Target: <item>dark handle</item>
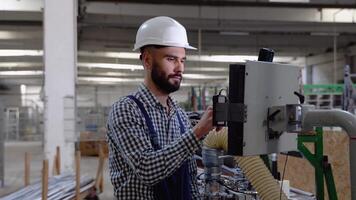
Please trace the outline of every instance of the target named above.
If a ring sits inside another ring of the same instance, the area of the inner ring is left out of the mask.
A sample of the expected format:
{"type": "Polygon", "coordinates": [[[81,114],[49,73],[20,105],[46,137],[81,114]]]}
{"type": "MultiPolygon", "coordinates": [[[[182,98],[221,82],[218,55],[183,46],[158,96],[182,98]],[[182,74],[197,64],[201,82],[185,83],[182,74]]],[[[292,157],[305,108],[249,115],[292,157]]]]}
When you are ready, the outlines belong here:
{"type": "Polygon", "coordinates": [[[299,93],[295,91],[294,90],[294,94],[297,96],[298,96],[300,102],[302,105],[305,101],[305,96],[300,93],[299,93]]]}

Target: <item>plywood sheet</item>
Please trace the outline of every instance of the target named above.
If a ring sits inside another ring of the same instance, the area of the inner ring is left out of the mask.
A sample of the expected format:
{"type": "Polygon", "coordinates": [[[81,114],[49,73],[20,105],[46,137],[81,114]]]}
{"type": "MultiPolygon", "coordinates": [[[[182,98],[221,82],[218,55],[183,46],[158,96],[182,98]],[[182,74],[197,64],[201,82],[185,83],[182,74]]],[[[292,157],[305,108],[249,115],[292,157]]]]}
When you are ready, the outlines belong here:
{"type": "MultiPolygon", "coordinates": [[[[332,166],[336,189],[338,195],[338,199],[351,199],[350,180],[350,174],[349,151],[349,138],[345,132],[337,131],[324,131],[324,155],[328,155],[329,161],[332,166]]],[[[290,180],[291,187],[295,187],[315,194],[315,190],[314,169],[309,162],[305,159],[293,157],[289,156],[285,173],[285,179],[290,180]]],[[[279,154],[278,165],[278,169],[282,176],[283,169],[285,161],[285,156],[279,154]]],[[[313,151],[312,145],[306,145],[309,149],[313,151]]],[[[327,197],[327,191],[325,186],[325,194],[327,197]]]]}

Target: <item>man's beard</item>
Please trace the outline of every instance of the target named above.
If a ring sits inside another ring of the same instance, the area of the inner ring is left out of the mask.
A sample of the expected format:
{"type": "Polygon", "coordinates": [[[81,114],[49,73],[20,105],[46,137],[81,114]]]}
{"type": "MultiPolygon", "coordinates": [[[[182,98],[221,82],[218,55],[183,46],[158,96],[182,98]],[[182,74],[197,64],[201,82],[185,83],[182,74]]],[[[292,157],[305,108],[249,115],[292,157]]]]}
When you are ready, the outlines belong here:
{"type": "MultiPolygon", "coordinates": [[[[180,81],[177,83],[171,83],[170,84],[169,79],[175,76],[177,76],[177,74],[173,75],[170,75],[166,76],[164,72],[161,70],[161,66],[158,63],[154,62],[153,63],[151,74],[152,81],[155,83],[156,87],[160,89],[163,92],[167,94],[173,93],[173,92],[177,91],[180,87],[180,81]]],[[[181,76],[180,74],[179,76],[181,76]]]]}

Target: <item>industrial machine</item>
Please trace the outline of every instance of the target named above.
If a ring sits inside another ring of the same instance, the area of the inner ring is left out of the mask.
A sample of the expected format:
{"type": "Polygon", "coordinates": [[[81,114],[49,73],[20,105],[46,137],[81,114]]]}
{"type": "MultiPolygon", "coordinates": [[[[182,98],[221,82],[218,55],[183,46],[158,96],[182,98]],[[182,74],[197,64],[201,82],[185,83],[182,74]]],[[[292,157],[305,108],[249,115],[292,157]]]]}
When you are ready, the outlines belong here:
{"type": "MultiPolygon", "coordinates": [[[[218,95],[213,98],[213,117],[214,125],[219,126],[227,126],[228,130],[227,155],[244,156],[262,155],[274,153],[293,151],[300,151],[311,163],[316,168],[317,199],[324,199],[324,175],[327,182],[330,199],[337,199],[333,183],[332,172],[329,164],[321,152],[317,152],[313,155],[303,146],[303,142],[307,141],[311,141],[322,145],[322,138],[320,142],[321,129],[315,127],[332,126],[342,127],[350,136],[350,156],[351,192],[352,198],[356,198],[356,143],[355,139],[356,131],[356,117],[350,113],[342,110],[318,110],[310,105],[304,105],[304,97],[299,92],[298,78],[299,69],[295,66],[279,64],[270,62],[250,61],[242,64],[236,64],[230,65],[229,82],[229,91],[227,96],[222,95],[218,95]]],[[[222,155],[216,154],[215,156],[218,158],[222,155]]]]}
{"type": "Polygon", "coordinates": [[[224,163],[224,159],[232,159],[228,156],[224,156],[224,152],[220,149],[216,149],[208,148],[204,147],[202,151],[202,159],[204,166],[204,172],[200,174],[198,181],[201,181],[201,185],[203,185],[203,191],[200,192],[203,199],[214,200],[237,200],[241,199],[248,200],[254,200],[258,198],[257,193],[251,186],[250,182],[246,178],[244,174],[240,168],[235,166],[231,167],[227,167],[224,163]]]}

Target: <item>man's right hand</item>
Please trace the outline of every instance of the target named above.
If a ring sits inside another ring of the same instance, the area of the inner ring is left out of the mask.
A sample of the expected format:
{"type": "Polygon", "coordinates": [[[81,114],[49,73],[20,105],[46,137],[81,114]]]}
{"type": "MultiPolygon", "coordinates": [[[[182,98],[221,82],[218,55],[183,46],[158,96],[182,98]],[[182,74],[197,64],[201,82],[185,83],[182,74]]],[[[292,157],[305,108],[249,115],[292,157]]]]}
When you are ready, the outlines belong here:
{"type": "Polygon", "coordinates": [[[206,135],[214,128],[213,125],[212,121],[213,115],[213,110],[212,106],[209,106],[202,116],[198,123],[194,126],[193,131],[194,132],[196,137],[198,140],[205,136],[206,135]]]}

